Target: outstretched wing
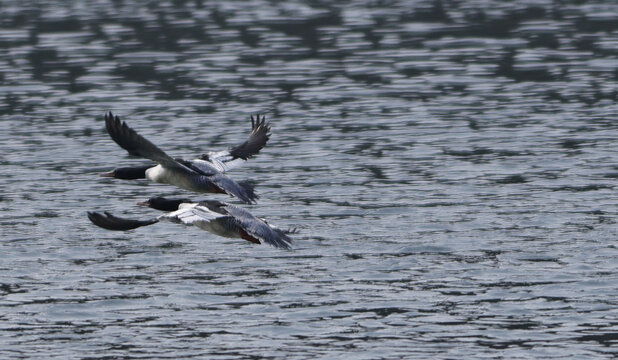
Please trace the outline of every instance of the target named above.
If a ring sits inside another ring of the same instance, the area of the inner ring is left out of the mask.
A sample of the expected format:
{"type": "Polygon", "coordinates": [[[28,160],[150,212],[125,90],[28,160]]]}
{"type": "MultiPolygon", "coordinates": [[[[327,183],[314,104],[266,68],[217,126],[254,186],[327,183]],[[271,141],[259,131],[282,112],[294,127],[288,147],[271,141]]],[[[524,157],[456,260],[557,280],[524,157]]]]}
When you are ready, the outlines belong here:
{"type": "Polygon", "coordinates": [[[234,158],[238,158],[246,160],[257,154],[266,144],[270,135],[270,123],[267,123],[263,115],[260,120],[260,115],[258,114],[255,119],[251,115],[252,131],[248,139],[241,144],[232,148],[228,153],[234,158]]]}
{"type": "Polygon", "coordinates": [[[257,238],[247,235],[235,217],[227,213],[225,209],[226,204],[218,201],[208,200],[199,203],[185,204],[180,204],[180,209],[174,212],[161,216],[160,219],[165,219],[174,222],[182,223],[188,225],[194,225],[220,236],[229,237],[240,237],[251,242],[261,244],[257,238]]]}
{"type": "Polygon", "coordinates": [[[229,236],[239,230],[235,220],[233,217],[225,213],[214,211],[201,203],[193,203],[189,204],[181,204],[179,210],[160,216],[159,219],[189,225],[194,225],[217,235],[224,236],[229,236]]]}
{"type": "Polygon", "coordinates": [[[208,176],[216,174],[221,172],[220,168],[215,166],[214,164],[209,161],[207,161],[200,159],[194,159],[190,161],[185,160],[175,159],[179,162],[197,172],[208,176]]]}
{"type": "Polygon", "coordinates": [[[196,174],[203,175],[202,181],[208,180],[215,188],[212,192],[224,193],[238,198],[244,202],[250,204],[255,203],[259,196],[255,193],[253,183],[248,181],[236,182],[226,175],[211,167],[203,166],[197,163],[200,162],[206,164],[206,161],[198,160],[189,161],[178,158],[174,160],[187,171],[191,171],[196,174]]]}
{"type": "Polygon", "coordinates": [[[229,170],[243,163],[258,153],[266,144],[270,136],[270,123],[266,122],[265,116],[257,115],[256,119],[251,115],[252,131],[247,140],[242,143],[227,150],[216,152],[210,152],[201,156],[201,159],[211,162],[219,171],[224,172],[229,170]]]}
{"type": "Polygon", "coordinates": [[[134,229],[143,226],[151,225],[159,221],[157,219],[143,220],[138,220],[122,218],[114,216],[107,212],[103,214],[96,212],[88,212],[88,217],[92,223],[100,227],[110,230],[121,230],[121,231],[134,229]]]}
{"type": "Polygon", "coordinates": [[[291,249],[291,245],[292,241],[290,237],[282,231],[278,231],[274,229],[269,225],[263,221],[255,217],[247,211],[239,207],[228,204],[225,208],[229,215],[233,216],[238,222],[242,229],[249,235],[276,247],[286,249],[291,249]]]}
{"type": "Polygon", "coordinates": [[[105,117],[106,128],[111,138],[121,147],[126,150],[131,154],[152,160],[166,167],[171,168],[175,167],[187,171],[191,170],[180,164],[148,140],[139,134],[116,116],[109,112],[105,117]]]}
{"type": "Polygon", "coordinates": [[[248,182],[244,182],[238,183],[222,173],[219,173],[208,177],[208,181],[209,180],[219,188],[222,192],[232,196],[234,196],[246,203],[249,204],[255,203],[259,196],[255,192],[252,183],[248,182]]]}
{"type": "Polygon", "coordinates": [[[221,217],[225,217],[225,215],[214,212],[203,206],[201,206],[197,203],[189,203],[185,204],[181,204],[178,210],[160,216],[159,219],[164,219],[172,222],[181,223],[187,225],[199,225],[198,222],[209,222],[221,217]]]}

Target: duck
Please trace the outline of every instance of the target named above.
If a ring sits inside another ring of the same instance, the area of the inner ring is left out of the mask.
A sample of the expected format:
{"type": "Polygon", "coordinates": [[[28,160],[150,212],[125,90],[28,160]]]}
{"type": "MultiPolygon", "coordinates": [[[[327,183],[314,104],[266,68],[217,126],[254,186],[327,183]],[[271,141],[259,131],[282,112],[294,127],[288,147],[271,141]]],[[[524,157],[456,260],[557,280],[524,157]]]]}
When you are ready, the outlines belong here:
{"type": "Polygon", "coordinates": [[[238,206],[216,200],[206,200],[194,202],[189,199],[178,198],[152,197],[146,201],[137,204],[167,212],[157,217],[145,220],[128,219],[115,216],[108,212],[88,212],[88,218],[94,224],[104,229],[120,231],[130,230],[164,221],[189,225],[194,225],[216,235],[228,238],[239,238],[255,244],[265,243],[278,248],[289,250],[291,249],[292,240],[289,235],[299,232],[296,228],[283,230],[269,224],[263,219],[257,218],[248,211],[238,206]]]}
{"type": "Polygon", "coordinates": [[[236,182],[224,173],[245,162],[257,154],[266,144],[270,136],[270,124],[266,122],[265,116],[257,115],[257,120],[251,115],[252,130],[247,140],[241,144],[226,150],[202,154],[199,158],[191,160],[185,160],[181,158],[173,158],[134,130],[118,117],[109,112],[105,116],[106,129],[112,140],[131,155],[148,159],[158,163],[154,165],[123,167],[116,168],[109,172],[100,174],[100,176],[127,180],[138,179],[146,179],[159,183],[174,185],[187,190],[200,193],[224,193],[235,197],[248,204],[255,203],[259,196],[255,193],[253,183],[249,182],[236,182]]]}

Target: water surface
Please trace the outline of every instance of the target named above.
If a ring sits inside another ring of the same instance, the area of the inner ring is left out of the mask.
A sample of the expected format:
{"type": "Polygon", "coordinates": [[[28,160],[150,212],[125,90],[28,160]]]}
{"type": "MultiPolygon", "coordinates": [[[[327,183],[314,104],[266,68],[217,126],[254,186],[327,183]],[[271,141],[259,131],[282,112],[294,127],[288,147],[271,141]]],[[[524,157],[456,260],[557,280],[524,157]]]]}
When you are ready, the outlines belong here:
{"type": "Polygon", "coordinates": [[[244,359],[543,358],[615,358],[618,338],[616,197],[618,125],[618,7],[611,1],[578,2],[418,1],[275,2],[257,1],[222,3],[180,1],[144,3],[128,1],[70,2],[1,2],[0,21],[0,163],[3,169],[0,181],[0,354],[5,358],[87,359],[172,358],[244,359]],[[85,213],[94,209],[144,219],[157,213],[133,204],[154,195],[235,200],[217,195],[193,195],[167,185],[99,179],[98,173],[136,162],[107,137],[102,114],[111,110],[172,155],[189,157],[238,143],[249,133],[249,114],[264,113],[273,125],[271,141],[259,156],[231,174],[234,178],[256,180],[261,200],[248,209],[280,227],[298,226],[293,252],[218,237],[195,229],[167,223],[124,233],[106,231],[90,224],[85,213]]]}

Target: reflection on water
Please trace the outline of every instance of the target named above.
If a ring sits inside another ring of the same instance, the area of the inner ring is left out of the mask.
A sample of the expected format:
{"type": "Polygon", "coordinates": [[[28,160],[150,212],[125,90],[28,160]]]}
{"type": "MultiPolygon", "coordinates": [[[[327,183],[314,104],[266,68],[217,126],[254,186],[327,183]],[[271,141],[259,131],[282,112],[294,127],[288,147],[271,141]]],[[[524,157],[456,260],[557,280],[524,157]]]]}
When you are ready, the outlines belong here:
{"type": "Polygon", "coordinates": [[[462,2],[445,1],[303,2],[235,2],[217,4],[203,1],[141,2],[123,1],[4,3],[0,15],[0,163],[4,169],[0,184],[0,253],[0,344],[2,357],[85,358],[393,358],[404,357],[611,358],[616,356],[616,218],[618,58],[618,7],[612,2],[501,2],[483,0],[462,2]],[[261,154],[231,176],[256,180],[261,199],[250,211],[284,227],[299,226],[295,251],[289,252],[218,238],[194,229],[163,226],[117,234],[93,227],[84,215],[90,209],[147,218],[154,213],[132,205],[153,195],[189,195],[173,187],[142,182],[120,182],[96,177],[99,172],[142,161],[125,155],[105,134],[102,117],[108,109],[117,113],[173,156],[192,156],[223,148],[245,138],[249,114],[265,113],[274,126],[271,141],[261,154]]]}

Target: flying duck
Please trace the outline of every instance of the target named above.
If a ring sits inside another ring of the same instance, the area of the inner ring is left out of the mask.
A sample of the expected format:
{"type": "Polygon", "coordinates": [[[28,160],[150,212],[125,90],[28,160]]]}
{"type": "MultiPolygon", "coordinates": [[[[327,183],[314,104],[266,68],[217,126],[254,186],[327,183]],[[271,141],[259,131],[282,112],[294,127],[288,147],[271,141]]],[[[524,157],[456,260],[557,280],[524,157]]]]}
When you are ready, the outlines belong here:
{"type": "Polygon", "coordinates": [[[161,197],[153,197],[146,201],[138,204],[169,212],[152,219],[144,220],[138,220],[121,218],[108,213],[88,212],[88,218],[97,226],[110,230],[129,230],[163,221],[193,225],[217,235],[230,238],[240,238],[256,244],[266,243],[279,248],[290,249],[292,241],[288,234],[298,233],[296,229],[282,230],[271,225],[265,221],[255,217],[247,211],[237,206],[214,200],[208,200],[196,202],[186,199],[169,199],[161,197]]]}
{"type": "Polygon", "coordinates": [[[269,138],[270,124],[265,121],[265,117],[255,119],[251,115],[252,131],[247,141],[228,150],[203,154],[200,158],[192,160],[174,159],[131,128],[123,121],[109,112],[105,117],[106,129],[112,139],[130,154],[155,161],[159,165],[153,165],[117,168],[110,172],[101,174],[101,176],[123,179],[138,179],[145,178],[160,183],[175,185],[184,189],[196,192],[225,193],[238,198],[246,203],[254,203],[258,196],[249,182],[236,182],[223,173],[239,165],[258,153],[265,145],[269,138]]]}

